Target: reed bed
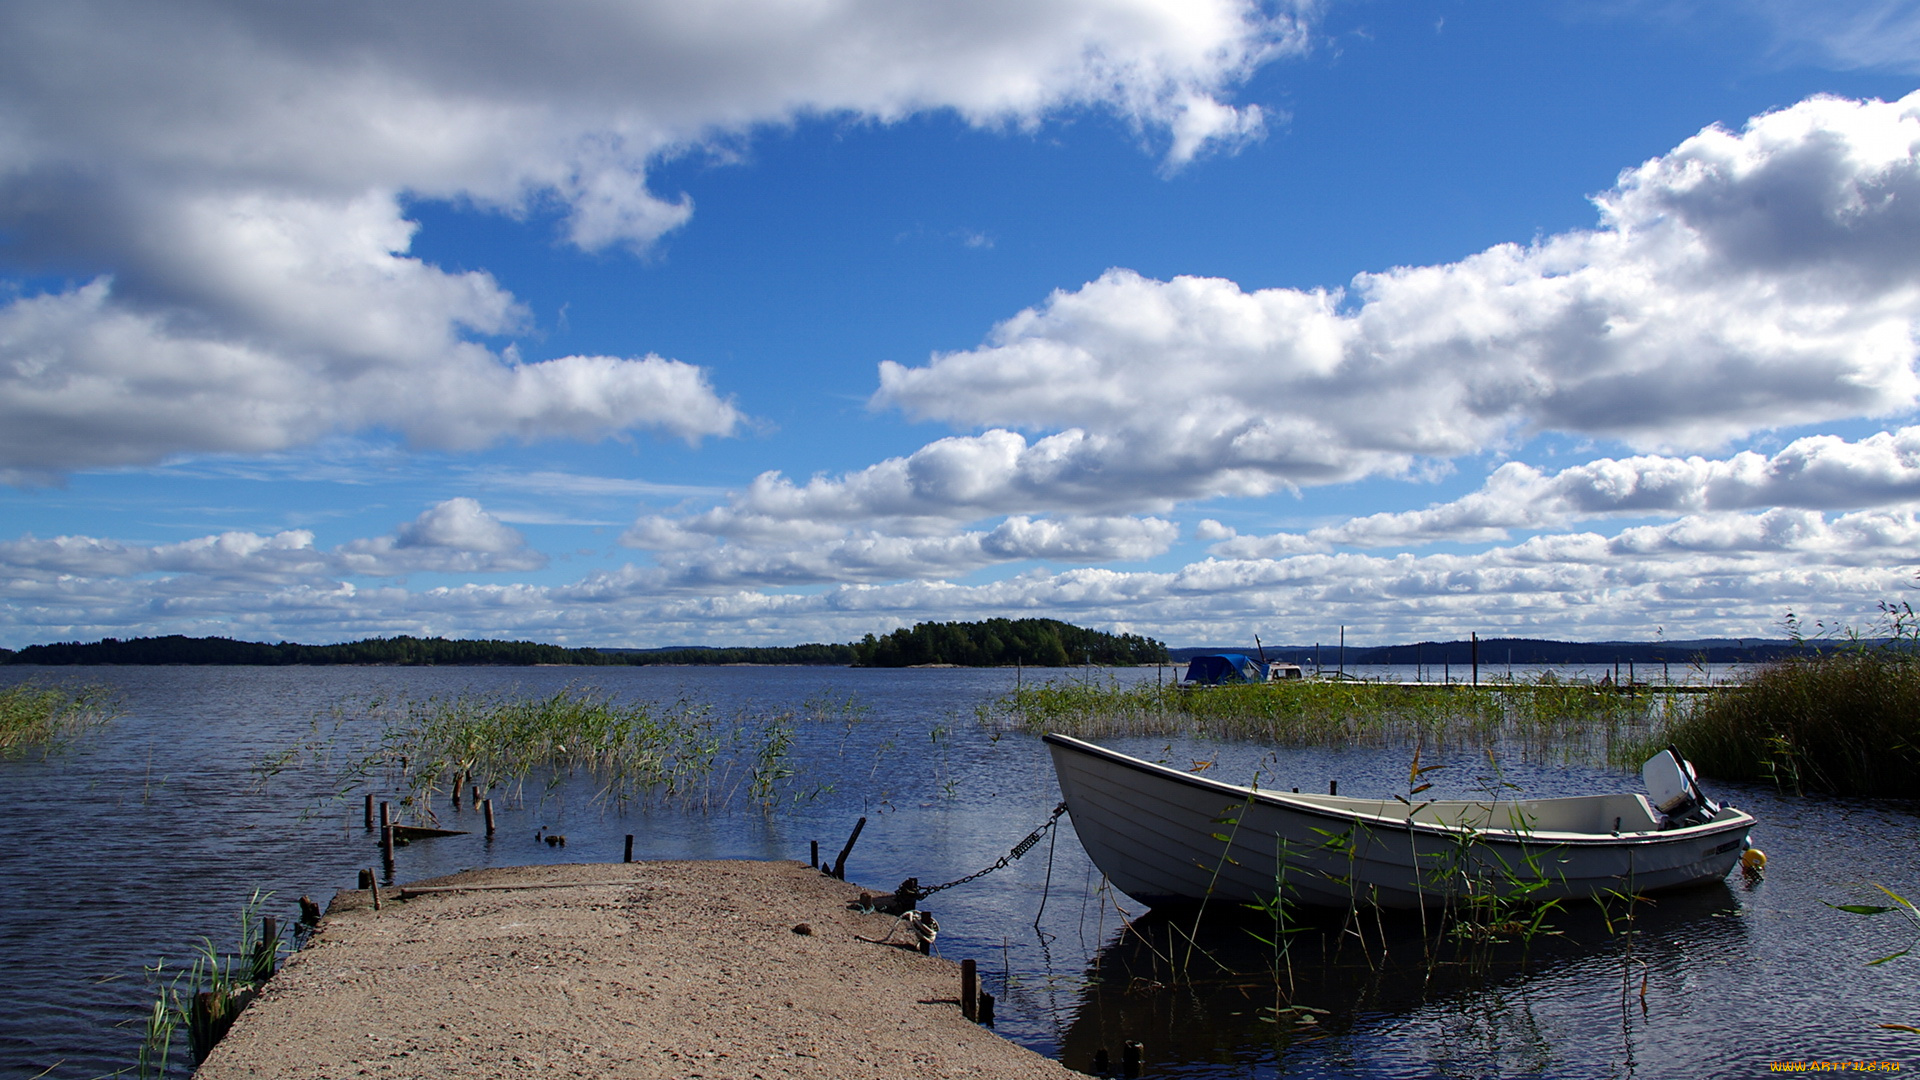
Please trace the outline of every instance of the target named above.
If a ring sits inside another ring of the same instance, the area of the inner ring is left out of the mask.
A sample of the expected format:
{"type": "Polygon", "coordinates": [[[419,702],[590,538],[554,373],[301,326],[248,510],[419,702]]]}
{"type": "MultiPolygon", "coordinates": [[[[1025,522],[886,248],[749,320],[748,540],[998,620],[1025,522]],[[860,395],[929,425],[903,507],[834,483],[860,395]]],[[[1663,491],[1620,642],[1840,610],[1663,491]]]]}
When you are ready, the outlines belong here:
{"type": "Polygon", "coordinates": [[[1920,791],[1920,657],[1897,639],[1887,646],[1850,648],[1836,653],[1778,662],[1668,718],[1657,741],[1676,746],[1702,773],[1723,779],[1772,781],[1785,790],[1861,796],[1911,797],[1920,791]]]}
{"type": "Polygon", "coordinates": [[[117,714],[111,695],[105,688],[96,686],[66,687],[24,682],[0,690],[0,758],[20,757],[35,749],[48,754],[64,748],[81,735],[110,721],[117,714]]]}
{"type": "Polygon", "coordinates": [[[1285,746],[1504,747],[1535,758],[1604,765],[1639,764],[1634,758],[1664,711],[1664,697],[1548,680],[1521,684],[1456,685],[1426,688],[1357,681],[1288,680],[1279,682],[1186,689],[1168,685],[1056,682],[1018,688],[981,711],[985,723],[1036,734],[1048,731],[1077,736],[1180,735],[1255,741],[1285,746]]]}
{"type": "MultiPolygon", "coordinates": [[[[795,790],[796,773],[789,760],[799,724],[838,723],[851,729],[865,714],[858,702],[819,696],[795,708],[720,715],[709,705],[684,699],[670,702],[621,701],[600,693],[570,687],[543,697],[468,694],[418,701],[374,702],[366,710],[385,721],[377,743],[348,758],[335,781],[342,793],[375,774],[387,776],[407,792],[399,807],[411,819],[432,824],[434,798],[459,786],[521,799],[531,784],[544,794],[580,776],[592,780],[599,800],[617,809],[650,801],[706,810],[746,800],[770,809],[784,799],[820,793],[795,790]]],[[[268,758],[260,769],[264,779],[306,759],[332,761],[332,739],[319,737],[268,758]]]]}

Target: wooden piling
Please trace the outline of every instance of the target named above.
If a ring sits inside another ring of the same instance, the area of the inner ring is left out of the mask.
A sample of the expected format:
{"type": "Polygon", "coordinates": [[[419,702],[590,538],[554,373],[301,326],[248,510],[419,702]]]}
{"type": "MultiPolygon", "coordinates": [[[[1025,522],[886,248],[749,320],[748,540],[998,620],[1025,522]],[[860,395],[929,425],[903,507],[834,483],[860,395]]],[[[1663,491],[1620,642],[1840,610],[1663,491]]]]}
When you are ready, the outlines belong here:
{"type": "Polygon", "coordinates": [[[456,776],[454,782],[451,786],[451,804],[454,810],[460,810],[462,805],[461,796],[461,792],[464,782],[464,776],[456,776]]]}
{"type": "Polygon", "coordinates": [[[1329,782],[1329,792],[1330,796],[1338,796],[1338,781],[1336,779],[1329,782]]]}
{"type": "MultiPolygon", "coordinates": [[[[380,896],[377,881],[369,881],[369,889],[373,908],[376,912],[381,909],[380,896]]],[[[367,872],[371,875],[371,870],[367,872]]]]}
{"type": "Polygon", "coordinates": [[[375,881],[374,873],[372,869],[368,868],[359,871],[358,878],[358,888],[364,890],[372,888],[375,881]]]}
{"type": "Polygon", "coordinates": [[[625,840],[623,862],[627,863],[631,863],[633,859],[634,838],[633,834],[625,834],[625,840]]]}
{"type": "Polygon", "coordinates": [[[819,854],[819,844],[817,839],[810,842],[810,865],[817,869],[820,863],[819,854]]]}
{"type": "Polygon", "coordinates": [[[1141,1074],[1144,1045],[1136,1040],[1129,1040],[1124,1043],[1123,1050],[1123,1071],[1127,1077],[1137,1077],[1141,1074]]]}
{"type": "Polygon", "coordinates": [[[383,831],[390,826],[391,822],[390,804],[386,801],[379,802],[379,826],[383,831]]]}
{"type": "Polygon", "coordinates": [[[369,792],[364,796],[364,827],[370,831],[375,827],[375,799],[373,794],[369,792]]]}
{"type": "Polygon", "coordinates": [[[383,857],[390,868],[393,863],[395,841],[393,825],[383,825],[381,841],[383,857]]]}
{"type": "Polygon", "coordinates": [[[844,873],[845,863],[867,822],[867,818],[863,815],[857,821],[845,845],[836,859],[832,876],[837,879],[844,880],[844,873]]]}
{"type": "Polygon", "coordinates": [[[963,1016],[969,1021],[978,1022],[978,987],[976,962],[973,958],[963,959],[961,966],[960,1005],[963,1016]]]}
{"type": "Polygon", "coordinates": [[[981,991],[979,995],[977,1022],[985,1026],[992,1027],[995,1023],[995,996],[989,992],[981,991]]]}
{"type": "Polygon", "coordinates": [[[487,798],[482,803],[485,825],[485,834],[490,837],[495,834],[495,822],[492,798],[487,798]]]}

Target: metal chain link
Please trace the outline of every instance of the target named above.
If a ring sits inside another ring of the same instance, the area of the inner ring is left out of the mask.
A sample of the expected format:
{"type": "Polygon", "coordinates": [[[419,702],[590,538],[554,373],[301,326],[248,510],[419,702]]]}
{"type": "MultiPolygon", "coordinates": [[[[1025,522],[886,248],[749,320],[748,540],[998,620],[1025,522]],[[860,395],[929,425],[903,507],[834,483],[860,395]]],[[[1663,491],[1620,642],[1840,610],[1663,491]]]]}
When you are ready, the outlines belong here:
{"type": "Polygon", "coordinates": [[[1068,811],[1067,802],[1061,801],[1045,822],[1012,847],[1009,853],[983,869],[954,881],[918,890],[918,895],[923,898],[943,890],[971,882],[1007,866],[1027,853],[1056,826],[1060,817],[1068,811]]]}

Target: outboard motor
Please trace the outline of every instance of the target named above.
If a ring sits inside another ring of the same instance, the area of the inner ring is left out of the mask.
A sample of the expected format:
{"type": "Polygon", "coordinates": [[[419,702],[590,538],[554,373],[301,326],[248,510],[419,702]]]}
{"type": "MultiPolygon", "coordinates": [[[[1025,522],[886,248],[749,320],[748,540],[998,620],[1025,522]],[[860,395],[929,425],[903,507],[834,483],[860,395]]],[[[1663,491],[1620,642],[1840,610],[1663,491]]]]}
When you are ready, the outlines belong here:
{"type": "Polygon", "coordinates": [[[1670,747],[1643,764],[1642,776],[1649,793],[1650,801],[1663,818],[1661,828],[1678,828],[1710,821],[1719,813],[1720,807],[1707,797],[1699,786],[1693,766],[1682,758],[1674,748],[1670,747]]]}

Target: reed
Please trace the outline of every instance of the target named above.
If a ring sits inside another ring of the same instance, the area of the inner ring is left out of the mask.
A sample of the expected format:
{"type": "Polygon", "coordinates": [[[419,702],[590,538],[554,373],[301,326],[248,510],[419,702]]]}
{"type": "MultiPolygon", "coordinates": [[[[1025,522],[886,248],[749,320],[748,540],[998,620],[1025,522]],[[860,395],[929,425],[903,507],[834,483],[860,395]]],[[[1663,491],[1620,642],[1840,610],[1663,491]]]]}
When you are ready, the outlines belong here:
{"type": "Polygon", "coordinates": [[[106,688],[95,686],[52,686],[31,682],[23,682],[0,690],[0,758],[21,757],[36,748],[46,755],[68,746],[75,738],[110,721],[117,713],[111,694],[106,688]]]}
{"type": "Polygon", "coordinates": [[[1036,734],[1049,731],[1084,737],[1126,735],[1195,736],[1265,742],[1285,746],[1424,746],[1428,748],[1505,746],[1538,756],[1604,764],[1621,764],[1642,744],[1664,707],[1658,694],[1633,695],[1587,685],[1547,680],[1535,683],[1419,688],[1356,681],[1290,680],[1272,683],[1229,685],[1195,690],[1166,686],[1055,682],[1019,687],[982,710],[983,722],[1036,734]]]}
{"type": "Polygon", "coordinates": [[[271,923],[262,913],[272,895],[256,890],[240,911],[238,950],[222,954],[209,938],[203,937],[186,969],[170,969],[164,957],[146,971],[155,985],[155,996],[146,1015],[144,1039],[136,1054],[134,1074],[142,1079],[166,1077],[176,1035],[185,1028],[195,1066],[202,1062],[277,968],[284,948],[277,932],[269,936],[266,929],[271,923]]]}
{"type": "Polygon", "coordinates": [[[1898,641],[1886,645],[1850,648],[1817,657],[1781,661],[1759,671],[1741,685],[1731,686],[1675,713],[1659,731],[1653,745],[1673,745],[1704,774],[1727,780],[1766,780],[1799,794],[1810,791],[1857,796],[1910,796],[1920,789],[1920,656],[1898,641]]]}
{"type": "Polygon", "coordinates": [[[288,769],[319,769],[340,798],[379,775],[402,789],[399,810],[408,820],[434,825],[434,796],[459,784],[520,799],[529,784],[548,794],[576,777],[591,779],[600,802],[621,810],[634,803],[666,803],[706,810],[744,800],[770,810],[786,799],[804,799],[830,789],[800,790],[791,758],[801,724],[840,725],[849,737],[867,711],[857,701],[820,694],[793,709],[718,714],[710,705],[685,699],[668,702],[622,701],[602,693],[570,687],[545,696],[465,694],[421,700],[373,701],[357,707],[342,706],[330,731],[317,722],[310,737],[265,757],[255,771],[262,785],[288,769]],[[378,738],[343,756],[334,751],[358,713],[381,720],[378,738]]]}

